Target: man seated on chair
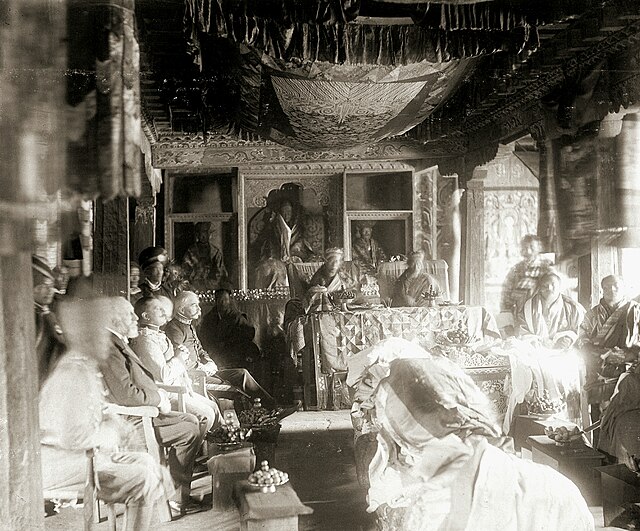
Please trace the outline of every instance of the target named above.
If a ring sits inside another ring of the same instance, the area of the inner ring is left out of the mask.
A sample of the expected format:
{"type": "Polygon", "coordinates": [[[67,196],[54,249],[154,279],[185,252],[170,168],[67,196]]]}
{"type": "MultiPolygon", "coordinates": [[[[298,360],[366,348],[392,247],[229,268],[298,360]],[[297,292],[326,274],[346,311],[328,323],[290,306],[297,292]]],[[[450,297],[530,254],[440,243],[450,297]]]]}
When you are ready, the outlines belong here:
{"type": "Polygon", "coordinates": [[[438,281],[424,270],[424,251],[417,251],[410,254],[407,261],[407,268],[396,281],[392,301],[392,306],[397,307],[408,307],[421,306],[425,305],[427,301],[424,295],[430,288],[434,291],[439,292],[439,286],[438,281]]]}
{"type": "Polygon", "coordinates": [[[103,383],[98,366],[109,354],[109,337],[101,321],[103,313],[109,310],[110,303],[106,298],[85,301],[62,302],[60,309],[60,323],[64,330],[68,348],[45,383],[40,393],[39,409],[43,487],[46,494],[52,496],[61,491],[82,493],[88,480],[88,459],[91,459],[99,498],[108,503],[126,503],[124,530],[131,531],[145,531],[149,529],[155,502],[174,492],[167,471],[147,453],[121,450],[132,427],[129,422],[117,415],[109,414],[105,407],[103,383]]]}
{"type": "Polygon", "coordinates": [[[578,344],[582,351],[586,366],[586,383],[585,388],[591,409],[591,417],[594,422],[600,418],[602,405],[608,403],[614,390],[617,378],[625,371],[627,362],[637,361],[640,350],[640,304],[627,298],[623,277],[611,275],[601,279],[602,297],[599,303],[588,311],[580,328],[578,344]]]}
{"type": "Polygon", "coordinates": [[[107,400],[123,406],[156,406],[161,412],[153,421],[156,436],[160,445],[170,449],[168,462],[171,475],[176,485],[178,501],[174,503],[174,509],[183,514],[196,511],[202,508],[190,498],[190,488],[195,459],[203,440],[200,422],[194,415],[171,411],[169,394],[158,388],[152,375],[129,345],[129,339],[134,338],[138,335],[138,319],[131,304],[123,297],[113,297],[111,301],[111,314],[106,316],[107,329],[110,333],[109,355],[100,366],[108,393],[107,400]]]}
{"type": "MultiPolygon", "coordinates": [[[[139,357],[145,367],[151,372],[155,381],[167,385],[185,387],[187,391],[183,398],[186,411],[207,422],[202,429],[206,433],[216,424],[220,423],[220,411],[217,403],[206,397],[194,392],[191,380],[187,373],[185,359],[189,353],[187,349],[183,347],[175,351],[172,344],[160,327],[165,325],[169,320],[165,309],[172,306],[171,301],[163,297],[144,297],[135,303],[135,312],[139,320],[139,335],[131,340],[131,347],[139,357]]],[[[177,398],[174,394],[171,398],[173,409],[177,410],[177,398]]]]}
{"type": "Polygon", "coordinates": [[[203,346],[217,361],[221,367],[243,367],[249,369],[258,359],[261,351],[253,341],[255,334],[255,328],[249,321],[246,315],[237,310],[232,303],[229,290],[223,288],[215,291],[215,304],[211,311],[202,317],[201,331],[200,335],[203,346]]]}
{"type": "Polygon", "coordinates": [[[215,389],[216,386],[225,385],[231,386],[233,394],[252,399],[261,398],[262,405],[268,408],[275,407],[275,401],[271,395],[264,390],[247,370],[242,368],[219,368],[202,345],[193,325],[193,321],[201,317],[201,309],[198,296],[194,293],[189,291],[184,291],[178,295],[175,301],[174,317],[165,327],[165,332],[176,350],[186,346],[190,354],[185,357],[187,370],[200,370],[205,372],[207,376],[207,384],[209,389],[215,389]]]}
{"type": "Polygon", "coordinates": [[[562,350],[570,348],[576,342],[578,331],[584,317],[585,311],[581,305],[561,293],[561,278],[556,272],[548,272],[540,277],[537,284],[537,289],[533,296],[525,301],[524,305],[517,311],[515,323],[517,335],[523,339],[535,337],[543,347],[562,350]]]}

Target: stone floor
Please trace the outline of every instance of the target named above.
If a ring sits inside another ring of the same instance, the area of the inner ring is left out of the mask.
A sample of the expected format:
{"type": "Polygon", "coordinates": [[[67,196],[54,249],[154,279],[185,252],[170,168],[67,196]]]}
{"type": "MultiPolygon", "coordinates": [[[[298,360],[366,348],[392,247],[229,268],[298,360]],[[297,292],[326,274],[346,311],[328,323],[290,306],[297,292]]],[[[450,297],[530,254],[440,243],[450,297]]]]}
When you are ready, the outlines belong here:
{"type": "MultiPolygon", "coordinates": [[[[373,531],[375,527],[373,519],[365,511],[365,493],[357,483],[354,462],[351,425],[347,411],[299,412],[284,420],[274,466],[288,472],[293,486],[303,503],[314,509],[314,514],[301,517],[299,526],[301,530],[344,531],[373,531]]],[[[237,531],[239,527],[238,515],[234,512],[221,513],[210,510],[169,523],[154,526],[154,530],[179,531],[237,531]]],[[[44,519],[47,531],[82,530],[82,509],[63,509],[60,514],[44,519]]],[[[604,528],[601,507],[592,508],[597,530],[607,530],[615,528],[604,528]]],[[[97,531],[107,530],[107,522],[95,526],[97,531]]]]}

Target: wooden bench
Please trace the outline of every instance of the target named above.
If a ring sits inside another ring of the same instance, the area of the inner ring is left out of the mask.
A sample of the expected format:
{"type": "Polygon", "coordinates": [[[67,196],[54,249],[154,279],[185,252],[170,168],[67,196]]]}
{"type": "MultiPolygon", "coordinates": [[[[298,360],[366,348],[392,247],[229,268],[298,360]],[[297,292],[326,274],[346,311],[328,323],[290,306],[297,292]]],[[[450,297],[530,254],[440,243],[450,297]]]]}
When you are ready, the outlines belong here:
{"type": "Polygon", "coordinates": [[[289,483],[281,486],[273,493],[264,493],[250,486],[247,480],[236,482],[234,492],[241,519],[241,531],[296,531],[298,527],[298,515],[313,514],[313,510],[302,503],[289,483]]]}
{"type": "Polygon", "coordinates": [[[548,465],[564,475],[576,484],[589,505],[599,505],[601,500],[600,483],[597,478],[595,469],[601,466],[605,455],[584,444],[576,447],[568,446],[559,446],[545,435],[543,436],[529,436],[528,441],[532,449],[532,462],[548,465]]]}
{"type": "Polygon", "coordinates": [[[247,478],[255,468],[255,455],[252,443],[243,443],[237,448],[226,451],[216,449],[214,445],[210,445],[209,456],[207,463],[208,470],[211,475],[213,509],[223,511],[235,508],[233,497],[234,486],[236,482],[247,478]]]}

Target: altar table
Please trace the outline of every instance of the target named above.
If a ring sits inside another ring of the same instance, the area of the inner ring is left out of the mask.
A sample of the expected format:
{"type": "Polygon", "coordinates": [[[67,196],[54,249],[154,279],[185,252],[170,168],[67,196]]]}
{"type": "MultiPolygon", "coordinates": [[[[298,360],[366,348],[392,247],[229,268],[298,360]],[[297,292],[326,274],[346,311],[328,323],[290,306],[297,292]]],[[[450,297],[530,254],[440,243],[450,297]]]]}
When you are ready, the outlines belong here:
{"type": "MultiPolygon", "coordinates": [[[[308,314],[297,318],[289,328],[288,338],[292,352],[301,354],[304,380],[304,396],[306,409],[326,409],[329,404],[336,376],[344,374],[347,369],[347,358],[389,337],[401,337],[410,341],[416,340],[421,344],[434,344],[438,334],[462,326],[473,339],[499,338],[500,334],[494,318],[481,307],[449,306],[434,307],[376,308],[350,311],[338,310],[308,314]]],[[[505,359],[471,352],[460,363],[488,393],[501,385],[508,370],[508,363],[505,359]]]]}

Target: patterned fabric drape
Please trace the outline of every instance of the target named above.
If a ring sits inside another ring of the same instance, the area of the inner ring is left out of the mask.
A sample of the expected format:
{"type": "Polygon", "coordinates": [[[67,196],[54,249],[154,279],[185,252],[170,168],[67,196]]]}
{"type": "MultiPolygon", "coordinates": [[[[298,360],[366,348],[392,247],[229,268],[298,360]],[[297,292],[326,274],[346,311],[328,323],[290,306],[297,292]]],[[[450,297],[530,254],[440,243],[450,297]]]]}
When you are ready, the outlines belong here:
{"type": "Polygon", "coordinates": [[[135,33],[134,0],[71,0],[68,9],[68,67],[67,100],[71,124],[68,145],[68,184],[71,189],[89,197],[101,196],[107,200],[120,195],[140,195],[140,114],[139,51],[135,33]]]}

